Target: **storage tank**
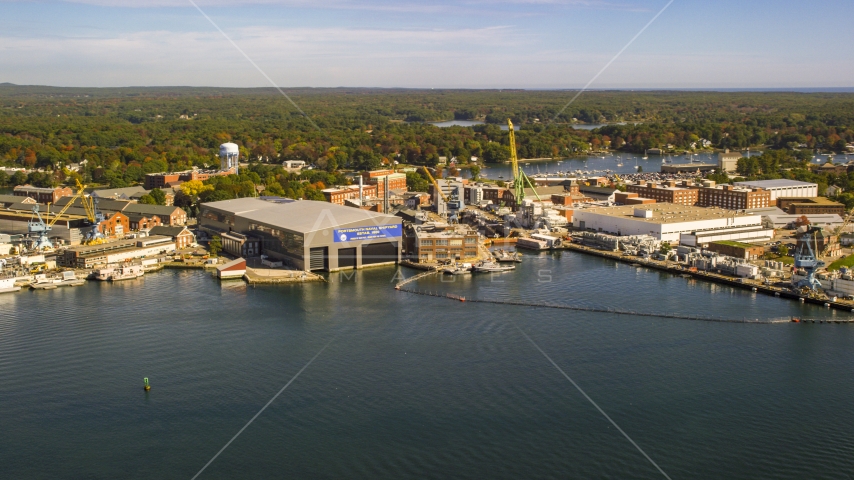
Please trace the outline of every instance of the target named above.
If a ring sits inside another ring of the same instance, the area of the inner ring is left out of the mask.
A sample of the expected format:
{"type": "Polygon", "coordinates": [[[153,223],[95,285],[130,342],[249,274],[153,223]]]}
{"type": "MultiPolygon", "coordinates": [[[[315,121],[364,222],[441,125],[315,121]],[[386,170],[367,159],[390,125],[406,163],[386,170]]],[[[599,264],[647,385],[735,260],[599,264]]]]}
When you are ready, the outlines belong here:
{"type": "Polygon", "coordinates": [[[225,143],[220,145],[219,155],[221,164],[220,165],[220,170],[228,170],[233,168],[236,174],[238,169],[239,147],[233,143],[225,143]]]}

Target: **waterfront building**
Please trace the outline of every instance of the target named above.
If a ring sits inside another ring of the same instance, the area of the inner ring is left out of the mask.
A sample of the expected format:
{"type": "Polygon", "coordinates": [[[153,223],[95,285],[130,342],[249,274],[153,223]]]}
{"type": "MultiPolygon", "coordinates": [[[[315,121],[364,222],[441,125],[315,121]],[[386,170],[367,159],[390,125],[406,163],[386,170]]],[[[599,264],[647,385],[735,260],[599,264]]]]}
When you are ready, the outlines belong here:
{"type": "Polygon", "coordinates": [[[574,210],[573,215],[573,226],[579,229],[621,235],[649,235],[660,241],[667,241],[673,244],[679,243],[694,246],[704,246],[714,241],[727,240],[750,242],[770,240],[774,234],[773,229],[762,227],[762,216],[742,213],[714,207],[707,208],[667,203],[657,203],[652,205],[632,206],[602,207],[574,210]]]}
{"type": "Polygon", "coordinates": [[[462,261],[469,260],[474,260],[478,259],[479,237],[477,231],[466,225],[425,224],[423,225],[412,225],[406,229],[406,254],[412,260],[418,262],[430,262],[446,260],[462,261]]]}
{"type": "Polygon", "coordinates": [[[311,271],[317,270],[332,271],[373,265],[397,263],[400,259],[402,232],[402,220],[398,217],[325,202],[309,201],[272,201],[254,198],[242,198],[201,204],[199,219],[200,229],[212,236],[233,232],[261,238],[261,253],[283,261],[296,268],[311,271]]]}
{"type": "Polygon", "coordinates": [[[747,243],[731,241],[716,241],[709,244],[706,250],[737,258],[749,260],[755,260],[761,258],[765,252],[764,247],[760,245],[754,245],[747,243]]]}
{"type": "Polygon", "coordinates": [[[175,248],[175,244],[171,238],[163,236],[151,236],[140,239],[122,240],[96,245],[70,247],[57,256],[57,265],[65,267],[89,269],[95,267],[121,263],[173,252],[175,248]]]}
{"type": "Polygon", "coordinates": [[[242,278],[246,273],[247,263],[245,259],[241,258],[236,259],[221,265],[217,266],[217,277],[221,279],[226,278],[242,278]]]}
{"type": "Polygon", "coordinates": [[[752,188],[761,188],[771,191],[771,201],[774,202],[777,198],[788,197],[814,197],[818,196],[818,185],[815,183],[784,179],[777,179],[773,180],[759,180],[734,182],[734,185],[752,188]]]}

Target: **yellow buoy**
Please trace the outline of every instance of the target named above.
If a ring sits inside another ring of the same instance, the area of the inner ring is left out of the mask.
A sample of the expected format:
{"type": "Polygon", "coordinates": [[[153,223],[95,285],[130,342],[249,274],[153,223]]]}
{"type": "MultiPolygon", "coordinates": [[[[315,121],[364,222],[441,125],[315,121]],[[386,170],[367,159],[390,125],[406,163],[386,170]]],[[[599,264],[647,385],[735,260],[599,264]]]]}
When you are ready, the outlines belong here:
{"type": "Polygon", "coordinates": [[[149,391],[151,387],[150,388],[149,380],[146,376],[144,379],[144,389],[145,391],[149,391]]]}

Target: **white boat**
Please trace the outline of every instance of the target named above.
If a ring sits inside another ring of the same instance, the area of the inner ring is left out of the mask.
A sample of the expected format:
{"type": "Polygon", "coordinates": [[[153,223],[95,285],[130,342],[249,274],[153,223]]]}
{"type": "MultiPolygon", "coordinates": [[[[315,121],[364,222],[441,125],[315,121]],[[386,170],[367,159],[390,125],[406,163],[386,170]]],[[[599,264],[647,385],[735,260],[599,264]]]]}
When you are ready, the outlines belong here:
{"type": "Polygon", "coordinates": [[[473,269],[475,272],[486,273],[497,273],[509,271],[516,269],[514,265],[501,265],[495,262],[487,261],[474,265],[473,269]]]}
{"type": "Polygon", "coordinates": [[[109,280],[113,282],[120,281],[135,279],[143,276],[145,272],[144,273],[144,268],[140,265],[131,265],[129,266],[124,266],[117,269],[110,275],[109,280]]]}
{"type": "Polygon", "coordinates": [[[518,252],[512,252],[501,249],[494,252],[493,253],[495,260],[500,263],[520,263],[522,260],[522,255],[518,252]]]}
{"type": "Polygon", "coordinates": [[[468,263],[462,263],[460,264],[452,265],[443,269],[443,273],[451,275],[457,275],[468,274],[472,273],[472,264],[468,263]]]}
{"type": "Polygon", "coordinates": [[[21,287],[15,285],[15,277],[4,278],[0,279],[0,293],[9,293],[19,291],[21,290],[21,287]]]}

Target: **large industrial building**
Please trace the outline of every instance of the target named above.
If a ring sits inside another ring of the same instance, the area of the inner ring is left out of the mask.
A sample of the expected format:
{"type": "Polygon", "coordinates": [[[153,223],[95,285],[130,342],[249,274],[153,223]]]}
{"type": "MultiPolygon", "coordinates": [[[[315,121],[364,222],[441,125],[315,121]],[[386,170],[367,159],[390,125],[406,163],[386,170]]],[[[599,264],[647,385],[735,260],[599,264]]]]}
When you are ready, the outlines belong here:
{"type": "Polygon", "coordinates": [[[745,214],[719,208],[706,208],[664,203],[660,203],[641,206],[635,205],[581,209],[573,211],[573,224],[575,228],[619,235],[649,235],[658,240],[695,246],[708,244],[714,241],[729,240],[745,242],[765,241],[774,237],[773,229],[762,227],[762,219],[760,215],[745,214]]]}
{"type": "Polygon", "coordinates": [[[310,201],[291,201],[284,199],[243,198],[202,204],[199,216],[200,229],[211,235],[236,233],[245,238],[249,237],[260,239],[260,253],[283,261],[296,268],[311,271],[333,271],[372,265],[396,263],[400,260],[402,236],[402,220],[398,217],[324,202],[310,201]]]}
{"type": "Polygon", "coordinates": [[[818,188],[817,184],[813,183],[784,179],[777,179],[773,180],[761,180],[734,182],[734,185],[752,188],[761,188],[771,191],[771,202],[774,202],[777,198],[792,197],[814,197],[818,196],[818,188]]]}

